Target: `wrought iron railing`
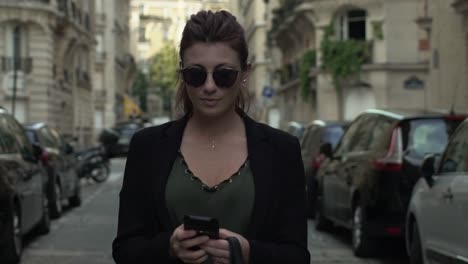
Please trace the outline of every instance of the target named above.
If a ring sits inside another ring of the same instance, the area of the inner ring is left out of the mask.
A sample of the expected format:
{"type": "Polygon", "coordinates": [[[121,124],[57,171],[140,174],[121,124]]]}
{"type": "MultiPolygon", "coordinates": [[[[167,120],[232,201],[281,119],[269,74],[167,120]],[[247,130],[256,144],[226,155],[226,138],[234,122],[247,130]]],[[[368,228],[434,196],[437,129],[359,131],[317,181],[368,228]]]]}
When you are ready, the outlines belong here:
{"type": "Polygon", "coordinates": [[[30,57],[20,57],[16,58],[12,57],[3,57],[5,56],[1,57],[1,66],[2,72],[7,72],[17,70],[17,71],[21,71],[25,73],[29,73],[32,71],[33,65],[33,59],[30,57]]]}

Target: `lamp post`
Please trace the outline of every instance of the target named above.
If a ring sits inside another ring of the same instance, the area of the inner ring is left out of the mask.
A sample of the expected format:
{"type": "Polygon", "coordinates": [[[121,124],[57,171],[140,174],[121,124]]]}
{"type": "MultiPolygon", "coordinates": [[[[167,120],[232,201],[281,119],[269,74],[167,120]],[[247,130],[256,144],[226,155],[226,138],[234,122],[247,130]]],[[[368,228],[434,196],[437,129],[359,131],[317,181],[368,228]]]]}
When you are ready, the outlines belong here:
{"type": "Polygon", "coordinates": [[[13,33],[13,85],[12,106],[12,114],[14,118],[15,116],[16,92],[17,92],[17,72],[19,68],[20,64],[20,44],[21,46],[20,39],[20,26],[15,26],[13,33]]]}

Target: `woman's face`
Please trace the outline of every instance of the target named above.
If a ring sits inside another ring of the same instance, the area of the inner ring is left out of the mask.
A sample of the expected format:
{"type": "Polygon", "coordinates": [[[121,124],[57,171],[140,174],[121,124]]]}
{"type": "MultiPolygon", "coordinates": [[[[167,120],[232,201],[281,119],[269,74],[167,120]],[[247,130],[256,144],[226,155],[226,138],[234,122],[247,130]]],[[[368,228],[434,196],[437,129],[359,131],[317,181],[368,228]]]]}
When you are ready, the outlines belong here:
{"type": "Polygon", "coordinates": [[[199,114],[212,117],[218,117],[230,111],[234,111],[237,97],[244,81],[247,77],[247,73],[241,70],[238,53],[232,49],[225,43],[217,42],[219,43],[196,43],[185,50],[183,57],[182,79],[189,98],[193,105],[194,114],[199,114]]]}

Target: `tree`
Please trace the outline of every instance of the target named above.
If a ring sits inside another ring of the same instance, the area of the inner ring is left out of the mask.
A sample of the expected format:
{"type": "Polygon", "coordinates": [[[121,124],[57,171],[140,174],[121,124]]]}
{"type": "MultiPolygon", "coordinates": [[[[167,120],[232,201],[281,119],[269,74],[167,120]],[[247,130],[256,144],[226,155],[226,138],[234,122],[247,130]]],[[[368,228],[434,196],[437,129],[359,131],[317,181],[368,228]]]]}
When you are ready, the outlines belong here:
{"type": "Polygon", "coordinates": [[[177,71],[178,67],[177,51],[173,44],[166,42],[158,53],[152,58],[151,73],[151,80],[152,86],[157,90],[153,91],[158,94],[162,97],[166,110],[171,111],[171,106],[172,98],[175,93],[178,75],[177,71]]]}
{"type": "Polygon", "coordinates": [[[147,79],[147,76],[140,70],[139,70],[135,81],[133,85],[132,94],[132,96],[137,97],[139,100],[139,104],[141,109],[145,112],[147,111],[147,96],[149,87],[149,83],[147,79]]]}

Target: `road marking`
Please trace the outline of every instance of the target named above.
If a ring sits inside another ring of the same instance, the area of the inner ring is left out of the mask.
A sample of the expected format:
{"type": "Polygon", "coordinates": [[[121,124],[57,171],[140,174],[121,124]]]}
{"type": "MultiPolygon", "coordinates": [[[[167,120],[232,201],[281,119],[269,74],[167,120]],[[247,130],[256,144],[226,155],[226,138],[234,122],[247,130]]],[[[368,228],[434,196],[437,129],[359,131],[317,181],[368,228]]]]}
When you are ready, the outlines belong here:
{"type": "Polygon", "coordinates": [[[58,257],[84,257],[84,256],[104,258],[111,256],[111,252],[86,251],[68,250],[50,249],[28,249],[25,253],[26,256],[37,256],[58,257]]]}

